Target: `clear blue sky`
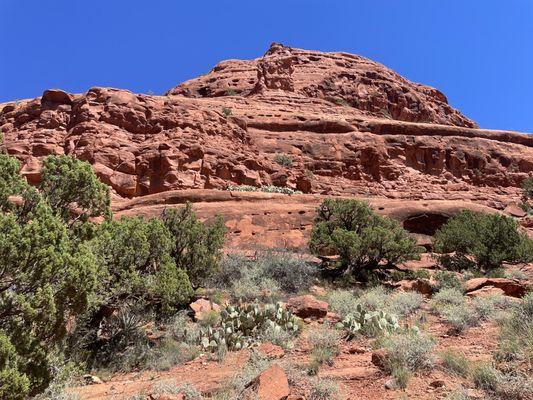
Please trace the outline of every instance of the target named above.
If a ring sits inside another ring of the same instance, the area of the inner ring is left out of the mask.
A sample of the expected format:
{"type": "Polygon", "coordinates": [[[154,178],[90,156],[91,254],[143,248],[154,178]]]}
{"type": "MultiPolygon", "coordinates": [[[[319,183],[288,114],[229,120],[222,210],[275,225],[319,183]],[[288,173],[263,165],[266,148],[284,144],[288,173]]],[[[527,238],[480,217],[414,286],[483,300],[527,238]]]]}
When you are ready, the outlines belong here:
{"type": "Polygon", "coordinates": [[[188,0],[0,0],[0,102],[38,96],[47,88],[56,87],[72,92],[83,92],[93,86],[109,86],[159,94],[183,81],[208,71],[220,60],[231,58],[254,58],[262,55],[273,40],[295,47],[330,51],[345,51],[360,54],[387,65],[411,80],[435,86],[448,96],[450,103],[478,122],[481,127],[519,130],[533,132],[533,0],[360,0],[262,0],[220,0],[212,1],[188,0]]]}

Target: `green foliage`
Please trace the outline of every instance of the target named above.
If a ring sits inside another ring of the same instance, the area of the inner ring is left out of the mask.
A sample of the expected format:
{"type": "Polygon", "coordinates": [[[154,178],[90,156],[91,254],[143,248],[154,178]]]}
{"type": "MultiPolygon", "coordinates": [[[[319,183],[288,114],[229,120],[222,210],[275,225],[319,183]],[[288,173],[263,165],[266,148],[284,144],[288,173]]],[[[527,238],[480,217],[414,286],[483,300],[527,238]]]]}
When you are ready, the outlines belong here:
{"type": "Polygon", "coordinates": [[[307,338],[312,347],[311,354],[312,361],[308,367],[308,371],[309,375],[316,375],[321,364],[333,365],[333,358],[339,354],[339,342],[341,338],[339,331],[332,329],[326,325],[321,325],[320,327],[314,328],[309,331],[307,338]]]}
{"type": "Polygon", "coordinates": [[[297,190],[292,189],[287,187],[283,187],[270,185],[266,185],[258,187],[253,186],[249,185],[239,185],[235,186],[227,186],[227,190],[231,191],[246,192],[254,192],[277,193],[290,195],[297,194],[302,194],[302,192],[297,190]]]}
{"type": "Polygon", "coordinates": [[[30,380],[28,376],[21,371],[23,368],[23,361],[17,353],[17,349],[12,344],[9,337],[3,332],[0,332],[0,398],[4,399],[21,400],[25,398],[29,390],[30,380]]]}
{"type": "Polygon", "coordinates": [[[480,317],[476,312],[474,308],[469,306],[466,302],[463,293],[454,288],[445,288],[436,293],[430,303],[430,308],[442,318],[450,327],[450,333],[454,334],[458,334],[470,327],[475,325],[480,321],[480,317]]]}
{"type": "Polygon", "coordinates": [[[228,255],[222,259],[219,270],[210,277],[208,286],[229,291],[235,298],[248,301],[262,297],[262,294],[282,290],[287,293],[294,293],[307,290],[317,276],[317,268],[301,259],[290,255],[288,253],[260,252],[252,259],[236,255],[228,255]]]}
{"type": "Polygon", "coordinates": [[[372,336],[385,335],[399,328],[398,321],[395,315],[390,315],[383,311],[368,311],[364,310],[362,305],[358,304],[355,310],[344,318],[341,322],[337,324],[338,328],[346,330],[348,340],[352,339],[359,334],[363,334],[367,336],[372,336]]]}
{"type": "Polygon", "coordinates": [[[418,257],[421,249],[416,246],[416,241],[396,222],[388,218],[382,217],[371,210],[368,204],[357,200],[327,199],[318,208],[309,246],[312,253],[318,255],[339,255],[337,267],[345,273],[357,273],[364,269],[372,269],[377,268],[383,263],[391,265],[418,257]]]}
{"type": "Polygon", "coordinates": [[[111,217],[109,187],[100,182],[89,164],[66,155],[59,156],[49,156],[44,160],[41,178],[40,190],[54,211],[58,213],[65,222],[76,220],[84,221],[91,217],[103,216],[107,218],[111,217]]]}
{"type": "Polygon", "coordinates": [[[0,153],[0,212],[5,212],[13,209],[14,207],[13,203],[8,200],[10,196],[18,195],[22,195],[23,191],[27,188],[27,183],[19,173],[20,169],[20,164],[16,158],[0,153]]]}
{"type": "Polygon", "coordinates": [[[228,117],[232,115],[232,110],[230,108],[226,107],[222,107],[222,114],[226,117],[228,117]]]}
{"type": "Polygon", "coordinates": [[[322,378],[312,381],[312,386],[310,391],[309,400],[340,400],[340,391],[338,385],[334,381],[322,378]]]}
{"type": "Polygon", "coordinates": [[[417,292],[396,292],[387,299],[387,304],[386,311],[401,318],[412,315],[414,313],[420,308],[423,303],[424,296],[417,292]]]}
{"type": "Polygon", "coordinates": [[[389,336],[384,342],[384,346],[387,351],[386,360],[386,368],[395,375],[402,375],[402,378],[408,378],[408,372],[412,373],[422,369],[428,368],[432,366],[434,362],[434,355],[433,353],[435,342],[433,338],[422,334],[416,331],[412,330],[410,331],[389,336]]]}
{"type": "Polygon", "coordinates": [[[172,256],[175,244],[173,236],[163,223],[157,219],[146,220],[140,216],[132,218],[122,218],[117,221],[110,221],[101,225],[96,238],[93,242],[93,246],[100,259],[103,278],[100,295],[102,302],[109,305],[118,306],[120,302],[140,299],[153,302],[159,302],[167,310],[187,302],[192,294],[192,289],[186,272],[177,266],[172,256]]]}
{"type": "Polygon", "coordinates": [[[349,106],[349,104],[345,99],[341,98],[338,98],[338,97],[334,99],[334,101],[337,105],[348,106],[349,106]]]}
{"type": "Polygon", "coordinates": [[[447,349],[442,355],[442,365],[445,370],[456,375],[464,377],[468,377],[470,373],[471,366],[469,361],[463,353],[451,349],[447,349]]]}
{"type": "Polygon", "coordinates": [[[221,249],[224,243],[226,230],[222,216],[217,217],[214,223],[210,225],[205,224],[199,220],[194,212],[189,202],[186,206],[178,209],[166,209],[163,213],[162,218],[164,224],[172,236],[173,243],[171,254],[177,268],[186,271],[193,285],[198,286],[204,283],[208,277],[216,271],[221,254],[221,249]]]}
{"type": "Polygon", "coordinates": [[[523,208],[528,212],[532,212],[533,210],[533,206],[531,203],[533,200],[533,177],[532,177],[525,179],[522,184],[523,193],[522,198],[523,203],[522,204],[523,208]]]}
{"type": "Polygon", "coordinates": [[[441,270],[434,275],[434,279],[437,281],[436,290],[440,290],[450,288],[452,288],[462,292],[464,290],[463,283],[457,275],[457,274],[451,271],[441,270]]]}
{"type": "Polygon", "coordinates": [[[86,245],[73,246],[65,225],[46,203],[41,201],[26,216],[31,222],[20,223],[16,215],[12,213],[0,214],[0,257],[2,290],[0,292],[0,331],[11,344],[20,358],[33,361],[20,365],[20,372],[30,383],[29,387],[30,393],[37,393],[43,390],[52,378],[52,372],[49,368],[48,353],[65,335],[65,327],[67,318],[81,314],[87,307],[92,293],[96,287],[97,264],[94,256],[86,245]]]}
{"type": "Polygon", "coordinates": [[[502,361],[512,361],[516,360],[523,361],[531,365],[533,364],[533,293],[530,293],[523,298],[521,303],[515,305],[509,317],[505,319],[502,323],[500,338],[498,348],[495,354],[496,359],[502,361]]]}
{"type": "Polygon", "coordinates": [[[473,380],[476,387],[480,388],[487,391],[495,391],[497,388],[500,379],[500,375],[499,371],[495,369],[492,365],[488,364],[479,364],[473,368],[472,373],[473,380]]]}
{"type": "Polygon", "coordinates": [[[280,165],[286,167],[292,167],[293,164],[293,160],[292,159],[289,155],[285,154],[276,154],[274,157],[274,162],[275,162],[280,165]]]}
{"type": "Polygon", "coordinates": [[[205,350],[214,351],[221,346],[226,346],[230,350],[237,350],[248,347],[261,336],[268,329],[274,329],[278,331],[287,331],[294,335],[298,334],[300,329],[297,319],[291,312],[282,307],[280,303],[275,305],[269,304],[262,307],[255,303],[238,306],[229,306],[221,312],[221,321],[219,326],[215,328],[211,327],[204,328],[201,333],[200,343],[205,350]]]}
{"type": "Polygon", "coordinates": [[[479,268],[487,270],[499,269],[503,262],[527,261],[533,259],[533,241],[519,231],[517,222],[512,218],[496,214],[482,214],[465,210],[453,217],[435,233],[434,249],[439,253],[454,253],[441,255],[440,260],[447,268],[458,270],[471,268],[474,261],[479,268]]]}

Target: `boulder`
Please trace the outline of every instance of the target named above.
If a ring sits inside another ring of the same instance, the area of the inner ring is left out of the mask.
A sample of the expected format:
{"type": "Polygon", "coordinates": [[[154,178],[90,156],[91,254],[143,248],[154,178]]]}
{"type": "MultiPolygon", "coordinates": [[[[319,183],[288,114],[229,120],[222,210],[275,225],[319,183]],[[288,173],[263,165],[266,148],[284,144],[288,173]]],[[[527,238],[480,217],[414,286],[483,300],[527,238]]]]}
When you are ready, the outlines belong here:
{"type": "Polygon", "coordinates": [[[427,296],[430,296],[433,292],[433,286],[430,280],[426,279],[418,279],[414,280],[404,280],[397,282],[395,286],[404,291],[415,291],[427,296]]]}
{"type": "Polygon", "coordinates": [[[217,304],[203,298],[201,298],[188,305],[194,313],[194,318],[197,320],[201,320],[206,313],[213,311],[219,312],[222,308],[217,304]]]}
{"type": "Polygon", "coordinates": [[[65,104],[69,105],[72,104],[72,99],[71,95],[64,91],[59,89],[51,89],[44,91],[44,92],[42,96],[42,101],[47,101],[53,103],[61,104],[65,104]]]}
{"type": "Polygon", "coordinates": [[[248,388],[252,390],[259,400],[281,400],[286,398],[290,394],[290,390],[287,377],[284,370],[278,364],[274,364],[265,370],[254,379],[250,384],[248,388]]]}
{"type": "Polygon", "coordinates": [[[375,366],[381,370],[385,370],[386,368],[387,356],[387,350],[383,348],[379,349],[377,349],[373,351],[371,357],[371,361],[375,366]]]}
{"type": "Polygon", "coordinates": [[[500,289],[504,292],[505,295],[518,298],[522,297],[527,293],[528,289],[526,285],[522,283],[517,280],[505,278],[475,278],[468,280],[465,284],[465,290],[467,294],[478,290],[484,287],[489,286],[500,289]]]}
{"type": "Polygon", "coordinates": [[[85,383],[85,384],[89,385],[98,384],[102,384],[103,382],[98,376],[94,375],[86,374],[87,375],[83,375],[83,379],[85,383]]]}
{"type": "Polygon", "coordinates": [[[501,295],[505,295],[505,293],[503,289],[494,287],[495,286],[485,286],[481,288],[467,293],[466,295],[469,297],[488,297],[501,295]]]}
{"type": "Polygon", "coordinates": [[[504,213],[519,218],[525,217],[527,214],[525,210],[521,207],[515,203],[511,203],[504,209],[504,213]]]}
{"type": "Polygon", "coordinates": [[[308,318],[317,319],[326,317],[328,310],[328,303],[318,300],[312,295],[304,295],[291,298],[287,303],[287,308],[300,318],[308,318]]]}

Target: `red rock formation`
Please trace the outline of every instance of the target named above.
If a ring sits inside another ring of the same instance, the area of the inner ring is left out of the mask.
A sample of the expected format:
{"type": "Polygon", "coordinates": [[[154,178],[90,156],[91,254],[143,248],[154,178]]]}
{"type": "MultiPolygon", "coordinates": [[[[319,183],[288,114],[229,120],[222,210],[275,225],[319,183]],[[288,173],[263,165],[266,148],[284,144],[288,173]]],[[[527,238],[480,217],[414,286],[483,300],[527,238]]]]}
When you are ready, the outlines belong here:
{"type": "MultiPolygon", "coordinates": [[[[230,60],[222,62],[207,74],[173,88],[164,96],[149,96],[111,88],[93,88],[84,94],[72,95],[56,89],[46,91],[41,98],[0,105],[0,130],[5,136],[5,148],[23,162],[23,172],[31,182],[38,182],[41,158],[49,154],[72,154],[91,163],[100,178],[114,188],[114,208],[142,207],[144,196],[158,194],[158,200],[148,196],[146,203],[169,204],[163,192],[188,189],[223,189],[234,184],[286,186],[313,194],[404,199],[403,207],[433,200],[476,202],[502,211],[510,202],[519,200],[521,182],[533,173],[533,136],[512,132],[475,129],[475,123],[450,106],[444,95],[435,89],[410,82],[382,65],[356,55],[300,50],[274,44],[263,57],[251,61],[230,60]],[[286,153],[293,161],[291,168],[278,165],[274,159],[280,153],[286,153]],[[137,198],[126,206],[123,198],[137,198]]],[[[442,223],[442,212],[412,214],[406,223],[412,231],[425,235],[432,234],[433,226],[442,223]]],[[[213,194],[204,191],[196,200],[204,203],[213,194]]]]}

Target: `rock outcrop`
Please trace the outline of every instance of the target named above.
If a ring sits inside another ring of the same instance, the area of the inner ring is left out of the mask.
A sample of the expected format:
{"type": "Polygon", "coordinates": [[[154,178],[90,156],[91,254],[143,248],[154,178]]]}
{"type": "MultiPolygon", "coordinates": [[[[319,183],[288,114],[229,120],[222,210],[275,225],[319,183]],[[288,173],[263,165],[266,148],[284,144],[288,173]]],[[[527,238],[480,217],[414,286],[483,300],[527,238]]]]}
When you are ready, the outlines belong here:
{"type": "MultiPolygon", "coordinates": [[[[22,171],[31,183],[39,182],[42,157],[51,154],[70,154],[91,163],[98,176],[113,188],[115,209],[121,212],[152,213],[153,209],[141,210],[144,204],[170,204],[167,194],[188,189],[202,189],[195,196],[201,204],[214,197],[208,189],[223,190],[230,185],[272,185],[288,187],[316,195],[341,195],[404,201],[404,208],[417,207],[430,201],[464,201],[502,211],[519,200],[521,182],[533,173],[533,136],[514,132],[477,129],[476,124],[449,105],[445,96],[434,88],[410,82],[384,66],[357,55],[301,50],[274,43],[263,57],[253,60],[230,60],[221,62],[207,74],[181,84],[162,96],[143,95],[113,88],[93,88],[83,94],[70,94],[57,89],[48,90],[39,98],[0,105],[0,131],[5,135],[5,149],[22,161],[22,171]],[[276,157],[282,153],[288,157],[290,166],[277,164],[276,157]]],[[[429,236],[443,220],[443,210],[435,209],[401,218],[416,233],[429,236]]],[[[246,218],[256,221],[260,216],[253,213],[246,218]]],[[[221,192],[220,196],[234,196],[228,192],[221,192]]],[[[508,212],[517,214],[511,206],[508,212]]]]}

